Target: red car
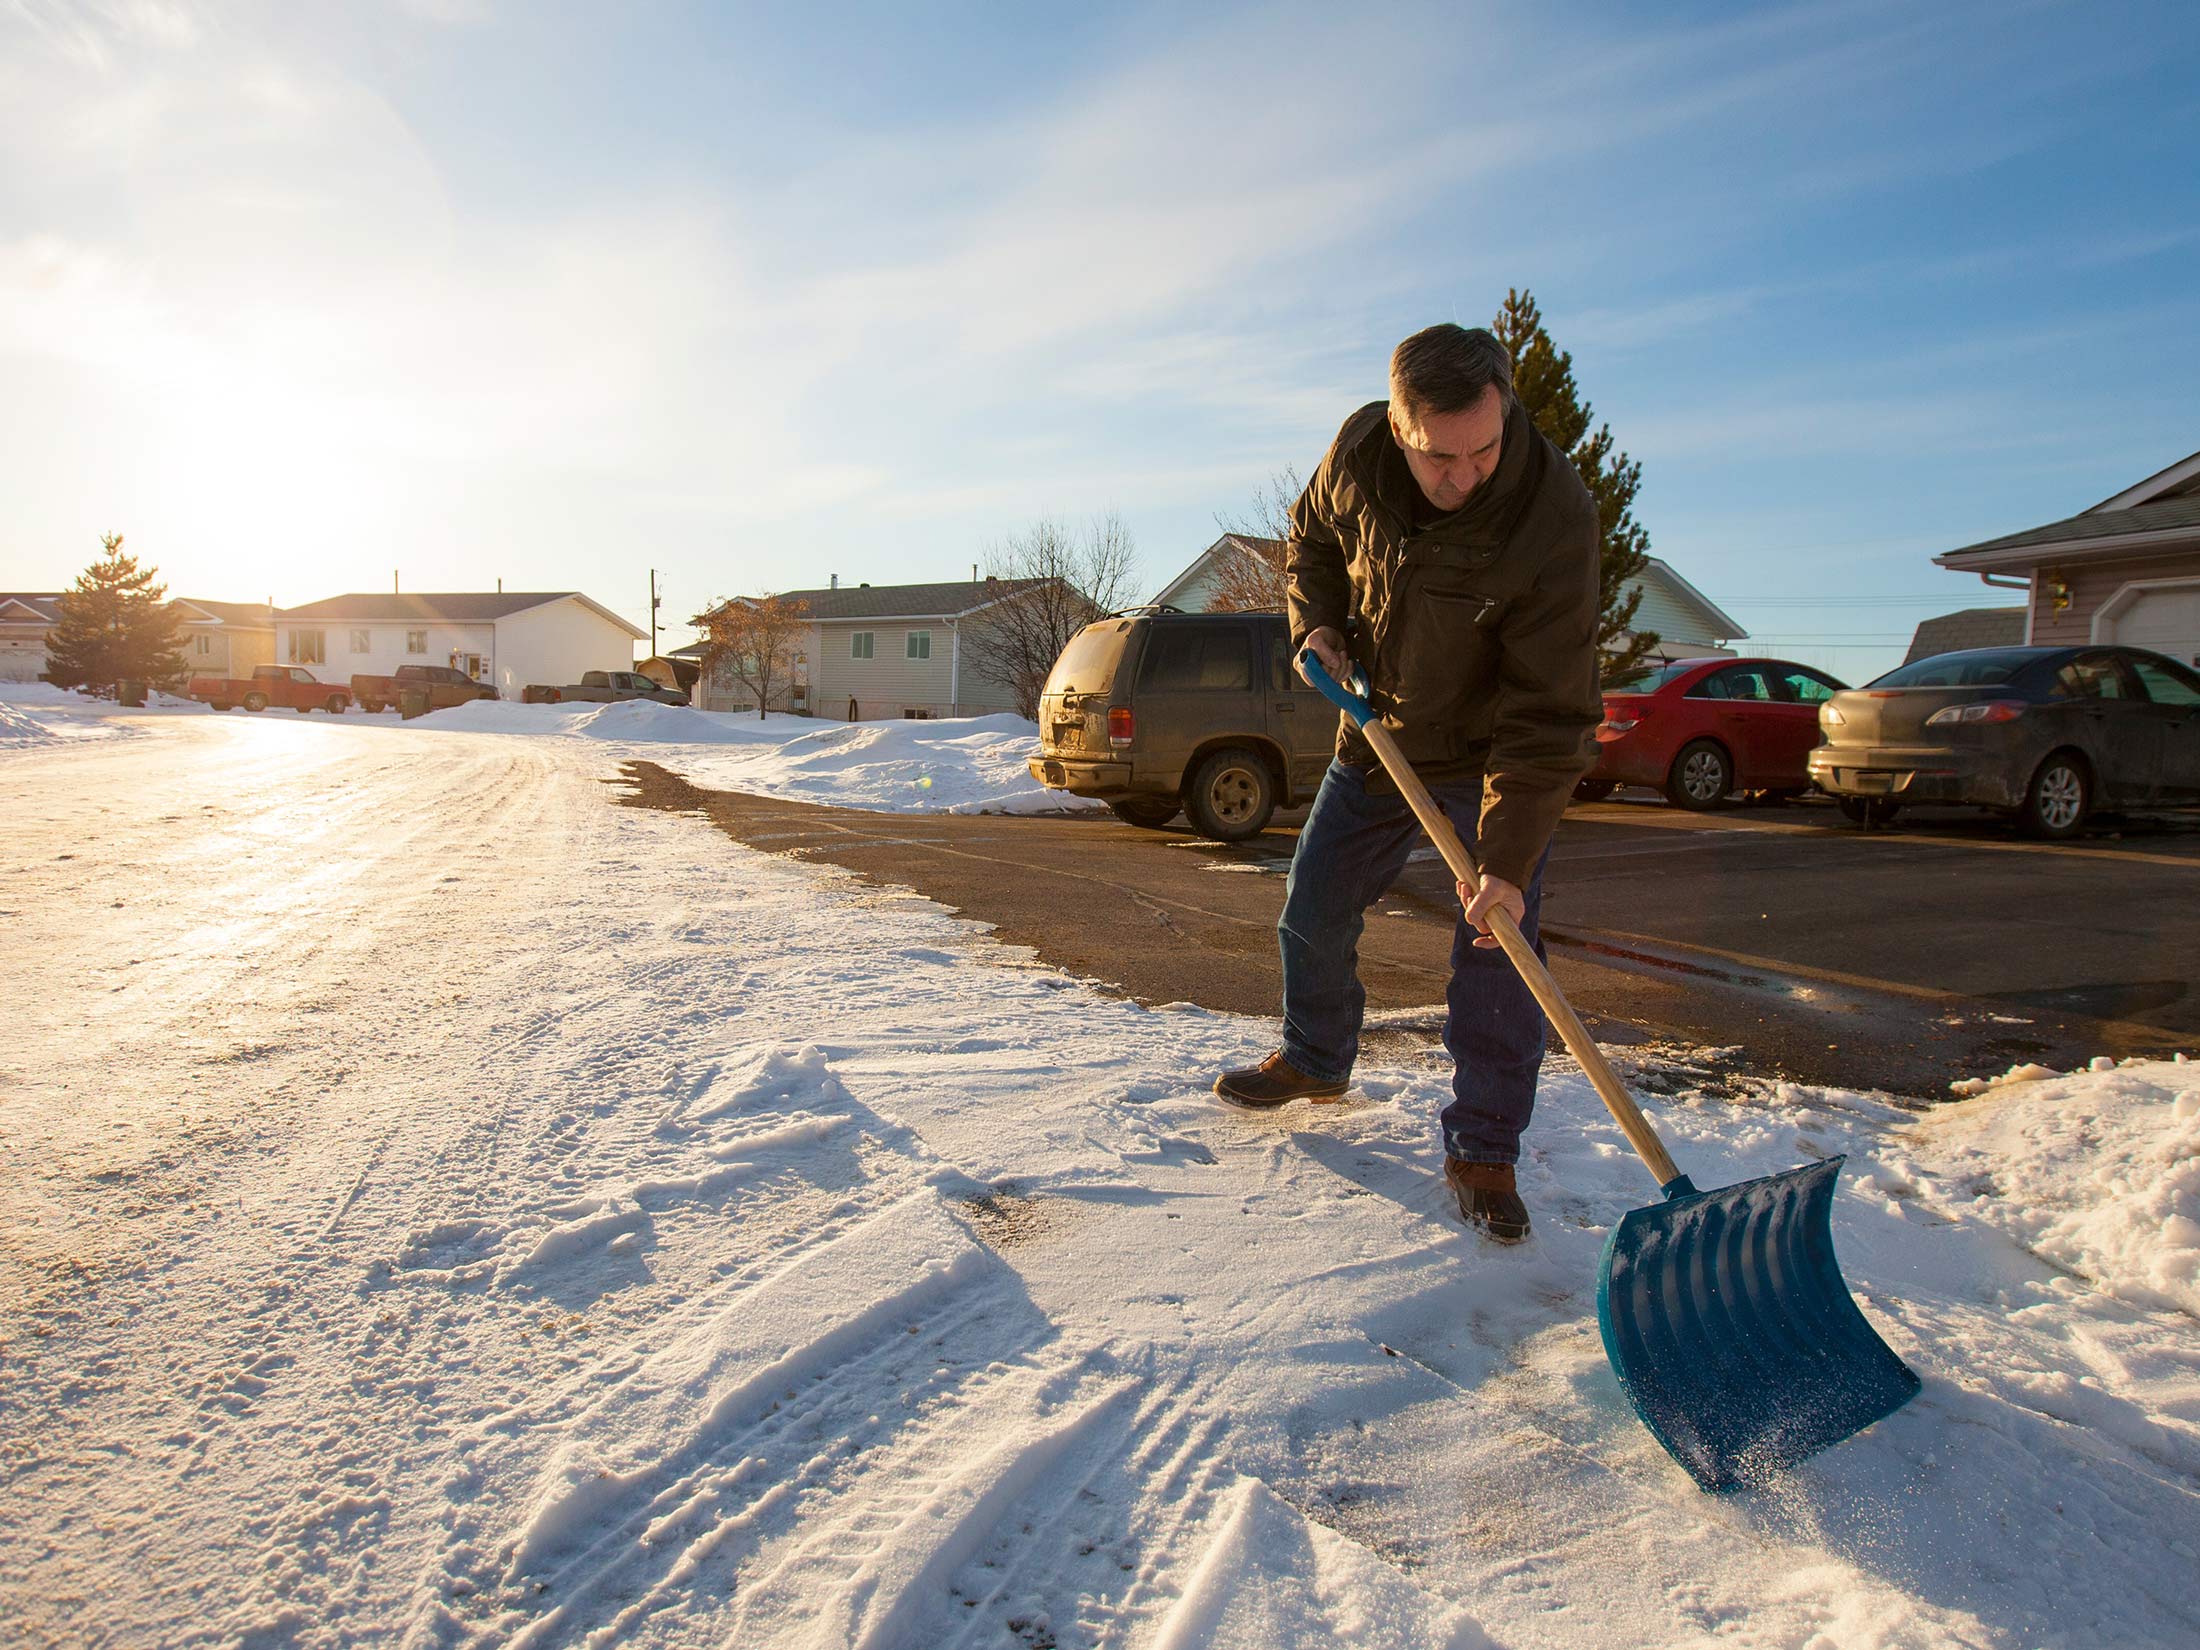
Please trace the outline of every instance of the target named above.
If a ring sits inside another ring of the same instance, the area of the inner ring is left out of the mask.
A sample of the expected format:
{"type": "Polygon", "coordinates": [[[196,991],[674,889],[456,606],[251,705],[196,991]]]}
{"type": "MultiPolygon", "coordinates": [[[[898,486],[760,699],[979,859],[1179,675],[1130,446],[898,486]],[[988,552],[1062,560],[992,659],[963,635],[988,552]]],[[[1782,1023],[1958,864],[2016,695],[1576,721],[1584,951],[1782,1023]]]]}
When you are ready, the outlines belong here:
{"type": "Polygon", "coordinates": [[[1811,787],[1807,754],[1820,742],[1819,707],[1847,685],[1824,673],[1790,661],[1746,658],[1685,660],[1651,668],[1604,691],[1605,720],[1596,731],[1599,760],[1575,791],[1581,800],[1598,801],[1623,784],[1659,788],[1675,806],[1707,811],[1736,789],[1795,795],[1811,787]]]}

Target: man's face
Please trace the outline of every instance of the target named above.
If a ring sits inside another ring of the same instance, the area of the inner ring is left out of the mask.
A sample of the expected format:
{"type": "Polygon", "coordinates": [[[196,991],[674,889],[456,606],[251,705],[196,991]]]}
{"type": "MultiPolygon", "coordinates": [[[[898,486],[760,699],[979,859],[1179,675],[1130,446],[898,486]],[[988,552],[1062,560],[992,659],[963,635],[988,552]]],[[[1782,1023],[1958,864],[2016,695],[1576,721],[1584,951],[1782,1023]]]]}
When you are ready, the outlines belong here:
{"type": "Polygon", "coordinates": [[[1458,509],[1499,464],[1504,421],[1504,401],[1496,386],[1489,386],[1475,404],[1461,411],[1428,414],[1418,420],[1408,420],[1394,399],[1390,415],[1392,431],[1423,494],[1435,508],[1447,512],[1458,509]]]}

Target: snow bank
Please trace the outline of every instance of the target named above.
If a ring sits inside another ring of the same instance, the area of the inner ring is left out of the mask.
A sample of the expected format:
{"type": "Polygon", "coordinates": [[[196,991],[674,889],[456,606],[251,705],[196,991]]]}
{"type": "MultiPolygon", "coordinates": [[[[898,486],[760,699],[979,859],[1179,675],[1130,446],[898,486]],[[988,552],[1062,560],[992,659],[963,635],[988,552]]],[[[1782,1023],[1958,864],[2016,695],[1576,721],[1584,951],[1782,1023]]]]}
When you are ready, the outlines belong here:
{"type": "Polygon", "coordinates": [[[701,786],[807,802],[887,812],[1018,813],[1078,811],[1102,806],[1034,783],[1025,764],[1039,737],[1036,723],[1013,715],[847,723],[788,716],[759,719],[754,712],[722,713],[650,702],[540,705],[481,701],[435,713],[414,725],[437,730],[588,739],[630,755],[660,761],[701,786]]]}
{"type": "Polygon", "coordinates": [[[1941,1176],[1975,1216],[2008,1232],[2036,1254],[2083,1276],[2130,1303],[2200,1314],[2200,1068],[2179,1064],[2133,1064],[2117,1069],[2059,1076],[2034,1067],[1970,1103],[1928,1119],[1917,1132],[1936,1142],[1941,1176]]]}

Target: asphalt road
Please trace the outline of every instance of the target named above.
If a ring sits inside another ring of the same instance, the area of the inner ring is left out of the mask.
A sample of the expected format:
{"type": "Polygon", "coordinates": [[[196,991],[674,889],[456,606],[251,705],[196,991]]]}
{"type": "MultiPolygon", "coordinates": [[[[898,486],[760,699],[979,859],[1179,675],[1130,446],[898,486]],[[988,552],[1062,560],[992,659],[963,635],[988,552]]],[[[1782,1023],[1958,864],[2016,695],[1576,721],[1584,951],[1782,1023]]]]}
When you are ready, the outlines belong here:
{"type": "MultiPolygon", "coordinates": [[[[2026,843],[2000,822],[1958,810],[1920,811],[1877,831],[1848,826],[1823,805],[1692,814],[1625,797],[1568,812],[1546,873],[1545,934],[1555,976],[1602,1040],[1732,1048],[1746,1070],[1921,1098],[1945,1097],[1950,1079],[1996,1073],[2023,1059],[2067,1068],[2087,1058],[2200,1050],[2200,814],[2133,818],[2066,845],[2026,843]]],[[[629,766],[639,804],[700,812],[732,837],[758,849],[836,864],[990,923],[997,939],[1147,1003],[1186,1001],[1236,1013],[1276,1014],[1281,990],[1273,929],[1296,836],[1294,815],[1244,844],[1215,845],[1177,826],[1149,832],[1100,816],[883,815],[697,789],[656,764],[629,766]]],[[[1425,1045],[1439,1035],[1455,898],[1431,848],[1370,914],[1360,961],[1377,1035],[1425,1045]]]]}

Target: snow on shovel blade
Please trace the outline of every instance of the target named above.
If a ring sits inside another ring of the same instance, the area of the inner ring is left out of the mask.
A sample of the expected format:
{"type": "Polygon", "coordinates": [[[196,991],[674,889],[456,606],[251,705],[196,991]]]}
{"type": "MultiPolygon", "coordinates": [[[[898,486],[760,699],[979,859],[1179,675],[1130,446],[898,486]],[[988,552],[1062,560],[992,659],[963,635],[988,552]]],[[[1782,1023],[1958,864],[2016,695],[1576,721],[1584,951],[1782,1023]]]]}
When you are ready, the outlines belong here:
{"type": "Polygon", "coordinates": [[[1605,1347],[1623,1388],[1645,1425],[1704,1490],[1719,1491],[1757,1483],[1892,1412],[1920,1390],[1920,1381],[1874,1331],[1850,1296],[1835,1261],[1829,1224],[1833,1190],[1843,1158],[1838,1158],[1703,1194],[1684,1179],[1668,1187],[1668,1202],[1629,1212],[1610,1235],[1600,1271],[1597,1309],[1605,1347]]]}

